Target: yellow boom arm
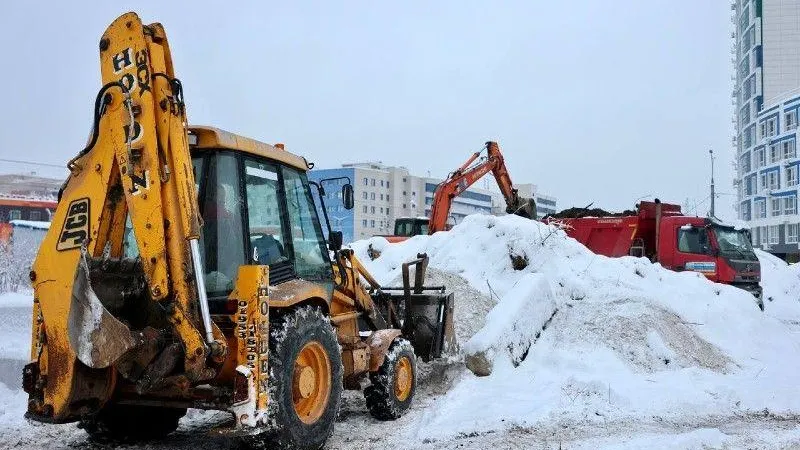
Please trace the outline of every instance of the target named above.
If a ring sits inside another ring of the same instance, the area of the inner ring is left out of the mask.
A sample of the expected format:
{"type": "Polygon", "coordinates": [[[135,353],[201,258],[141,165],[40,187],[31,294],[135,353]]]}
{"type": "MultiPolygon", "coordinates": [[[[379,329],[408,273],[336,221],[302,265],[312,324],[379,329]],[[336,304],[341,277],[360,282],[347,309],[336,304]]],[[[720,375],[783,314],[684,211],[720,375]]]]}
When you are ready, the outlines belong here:
{"type": "Polygon", "coordinates": [[[175,79],[168,43],[161,24],[143,25],[136,14],[127,12],[110,25],[99,42],[103,87],[97,95],[93,131],[89,144],[68,166],[71,174],[64,186],[50,229],[41,246],[30,276],[35,291],[32,360],[38,361],[39,379],[46,381],[43,398],[33,400],[28,413],[58,422],[70,420],[80,399],[101,398],[114,390],[114,371],[108,367],[143,336],[112,335],[118,322],[104,310],[91,288],[91,258],[122,258],[126,219],[131,223],[150,300],[161,304],[184,347],[186,374],[193,381],[213,377],[205,365],[209,353],[219,356],[225,351],[221,333],[212,324],[208,314],[197,242],[201,230],[186,128],[186,117],[180,82],[175,79]]]}

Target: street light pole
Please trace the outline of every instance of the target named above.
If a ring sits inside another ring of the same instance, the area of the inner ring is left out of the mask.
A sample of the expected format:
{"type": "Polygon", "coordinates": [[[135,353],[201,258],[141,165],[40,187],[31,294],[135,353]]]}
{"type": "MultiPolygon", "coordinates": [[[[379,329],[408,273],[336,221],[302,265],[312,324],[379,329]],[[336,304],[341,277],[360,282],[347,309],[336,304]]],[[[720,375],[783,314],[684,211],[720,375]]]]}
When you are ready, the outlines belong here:
{"type": "Polygon", "coordinates": [[[713,149],[709,149],[709,151],[711,162],[711,173],[710,196],[710,208],[709,217],[715,217],[715,196],[714,173],[714,160],[713,149]]]}

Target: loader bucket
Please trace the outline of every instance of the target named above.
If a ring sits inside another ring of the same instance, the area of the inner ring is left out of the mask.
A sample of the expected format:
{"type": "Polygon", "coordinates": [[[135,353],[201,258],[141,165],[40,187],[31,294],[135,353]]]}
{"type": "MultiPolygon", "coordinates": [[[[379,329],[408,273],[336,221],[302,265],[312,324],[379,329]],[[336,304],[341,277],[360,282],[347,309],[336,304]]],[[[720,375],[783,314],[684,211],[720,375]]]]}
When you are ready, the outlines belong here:
{"type": "Polygon", "coordinates": [[[403,287],[382,287],[377,303],[387,305],[384,313],[389,319],[389,323],[401,329],[404,337],[410,340],[417,355],[427,362],[455,349],[456,344],[453,321],[454,301],[454,293],[446,293],[445,286],[423,286],[428,259],[426,254],[419,254],[417,259],[403,264],[403,287]],[[410,280],[410,270],[414,267],[414,285],[410,280]],[[394,291],[402,291],[402,293],[391,293],[394,291]]]}
{"type": "Polygon", "coordinates": [[[403,334],[411,341],[416,353],[426,362],[439,357],[454,350],[455,346],[455,337],[453,323],[453,294],[439,293],[431,294],[411,294],[410,299],[406,304],[406,318],[403,325],[403,334]]]}
{"type": "Polygon", "coordinates": [[[89,367],[98,369],[108,367],[116,362],[125,353],[140,343],[127,326],[112,315],[103,305],[92,287],[88,265],[83,254],[77,268],[74,280],[68,322],[68,333],[71,347],[81,362],[89,367]]]}

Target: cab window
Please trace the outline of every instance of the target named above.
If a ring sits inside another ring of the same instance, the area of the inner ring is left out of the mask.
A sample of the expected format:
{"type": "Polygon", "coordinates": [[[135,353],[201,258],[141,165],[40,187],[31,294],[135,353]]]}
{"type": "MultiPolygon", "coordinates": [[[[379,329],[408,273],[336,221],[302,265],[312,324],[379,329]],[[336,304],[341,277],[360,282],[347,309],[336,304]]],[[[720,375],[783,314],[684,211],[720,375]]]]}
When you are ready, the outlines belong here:
{"type": "Polygon", "coordinates": [[[683,253],[706,254],[708,251],[708,236],[706,228],[694,228],[696,227],[686,228],[678,228],[678,250],[683,253]]]}
{"type": "Polygon", "coordinates": [[[325,280],[330,279],[331,269],[320,224],[308,185],[306,175],[294,169],[283,166],[282,171],[287,214],[289,219],[289,225],[296,273],[299,277],[308,279],[325,280]]]}
{"type": "Polygon", "coordinates": [[[284,234],[281,221],[281,214],[278,201],[279,195],[279,184],[277,166],[248,159],[245,162],[245,187],[247,202],[250,252],[249,257],[250,264],[271,265],[289,261],[284,234]]]}
{"type": "Polygon", "coordinates": [[[201,182],[205,183],[204,201],[200,204],[204,222],[200,242],[201,253],[204,261],[204,278],[207,292],[210,297],[227,295],[233,288],[239,266],[245,263],[245,247],[242,241],[243,234],[243,207],[237,158],[234,153],[220,152],[208,160],[207,176],[201,182]]]}

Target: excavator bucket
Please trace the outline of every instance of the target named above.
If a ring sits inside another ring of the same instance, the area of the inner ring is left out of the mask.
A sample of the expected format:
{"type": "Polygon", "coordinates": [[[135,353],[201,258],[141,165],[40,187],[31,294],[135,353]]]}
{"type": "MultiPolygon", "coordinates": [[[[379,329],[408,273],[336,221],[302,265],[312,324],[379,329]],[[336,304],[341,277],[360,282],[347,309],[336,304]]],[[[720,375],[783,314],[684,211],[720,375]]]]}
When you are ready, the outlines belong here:
{"type": "Polygon", "coordinates": [[[509,214],[514,214],[526,218],[533,219],[537,219],[536,211],[536,207],[535,202],[533,198],[523,197],[518,197],[516,204],[508,207],[506,212],[509,214]]]}
{"type": "Polygon", "coordinates": [[[86,259],[83,255],[75,273],[68,322],[68,333],[71,346],[80,361],[88,367],[99,369],[109,367],[117,361],[128,351],[141,343],[126,325],[113,316],[105,307],[98,297],[91,285],[89,266],[86,259]]]}

